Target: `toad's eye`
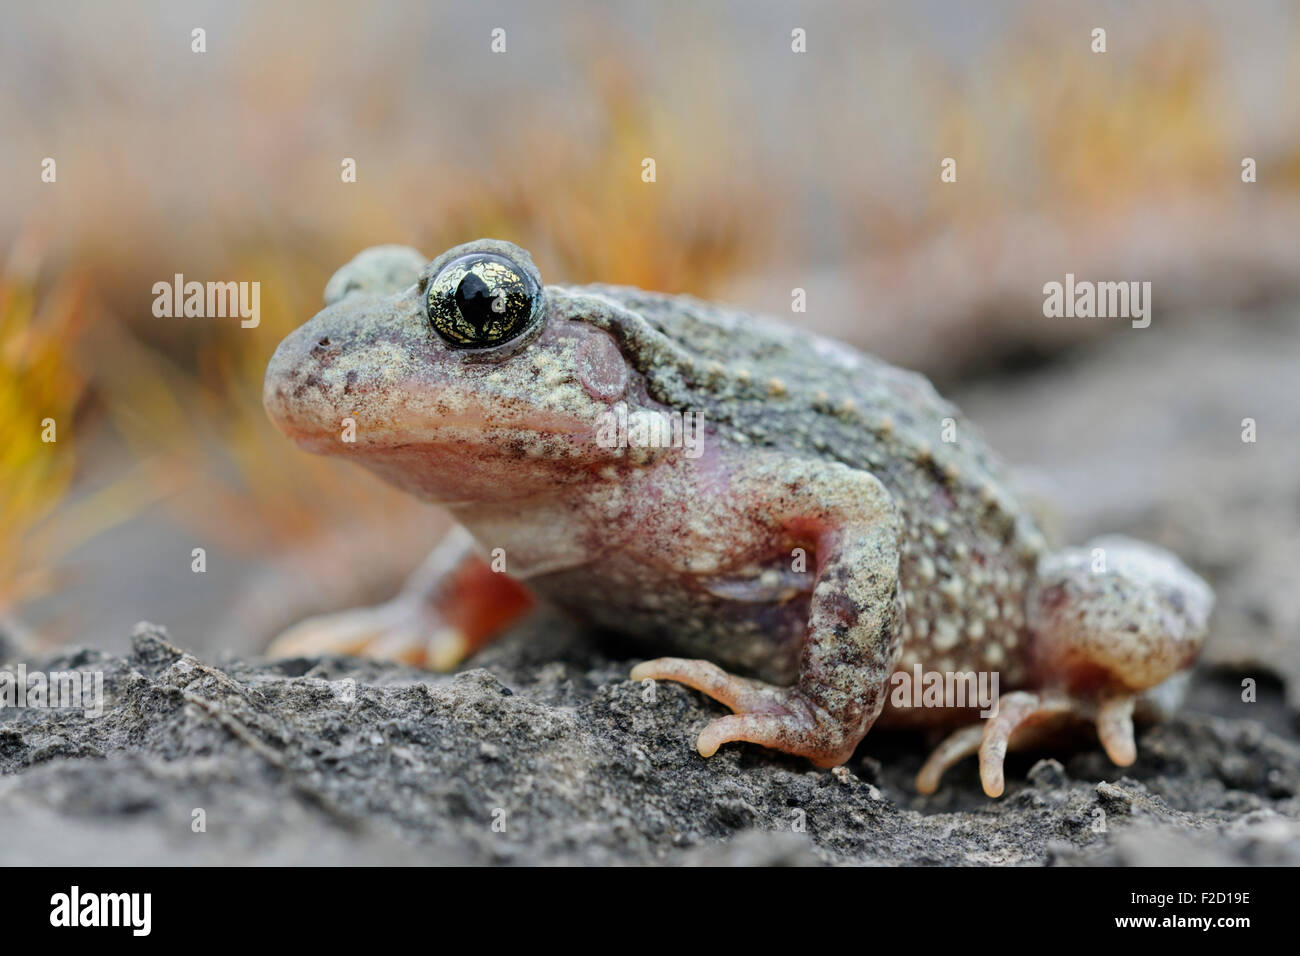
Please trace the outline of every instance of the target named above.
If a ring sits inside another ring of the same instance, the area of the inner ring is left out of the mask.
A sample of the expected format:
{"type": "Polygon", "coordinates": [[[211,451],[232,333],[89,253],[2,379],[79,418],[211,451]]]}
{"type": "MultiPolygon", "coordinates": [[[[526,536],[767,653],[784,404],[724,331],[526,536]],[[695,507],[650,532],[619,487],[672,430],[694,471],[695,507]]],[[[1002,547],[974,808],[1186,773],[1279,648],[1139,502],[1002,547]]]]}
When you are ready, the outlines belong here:
{"type": "Polygon", "coordinates": [[[515,339],[530,327],[540,304],[539,290],[535,280],[505,257],[484,253],[462,256],[447,264],[429,284],[427,294],[427,311],[433,327],[446,343],[454,348],[489,348],[515,339]]]}

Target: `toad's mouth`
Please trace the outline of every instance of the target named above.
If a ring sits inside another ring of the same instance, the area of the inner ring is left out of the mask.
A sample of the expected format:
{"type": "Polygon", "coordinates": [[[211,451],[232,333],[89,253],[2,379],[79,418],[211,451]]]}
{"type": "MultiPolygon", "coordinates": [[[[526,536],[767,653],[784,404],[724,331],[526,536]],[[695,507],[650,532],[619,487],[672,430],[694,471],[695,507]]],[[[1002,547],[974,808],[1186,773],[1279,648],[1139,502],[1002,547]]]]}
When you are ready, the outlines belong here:
{"type": "Polygon", "coordinates": [[[589,432],[565,427],[558,423],[543,429],[536,417],[516,426],[472,416],[458,416],[433,427],[423,426],[420,434],[412,435],[409,429],[358,429],[352,442],[337,433],[285,429],[285,433],[304,451],[352,461],[425,502],[446,506],[508,502],[556,492],[559,487],[588,481],[606,463],[589,432]]]}
{"type": "Polygon", "coordinates": [[[342,410],[329,423],[293,417],[270,416],[278,429],[299,447],[312,453],[349,456],[416,449],[429,452],[474,448],[487,455],[495,449],[516,449],[521,445],[553,445],[559,443],[581,447],[595,444],[594,432],[591,426],[562,416],[533,412],[525,416],[473,410],[434,416],[377,417],[367,412],[342,410]]]}

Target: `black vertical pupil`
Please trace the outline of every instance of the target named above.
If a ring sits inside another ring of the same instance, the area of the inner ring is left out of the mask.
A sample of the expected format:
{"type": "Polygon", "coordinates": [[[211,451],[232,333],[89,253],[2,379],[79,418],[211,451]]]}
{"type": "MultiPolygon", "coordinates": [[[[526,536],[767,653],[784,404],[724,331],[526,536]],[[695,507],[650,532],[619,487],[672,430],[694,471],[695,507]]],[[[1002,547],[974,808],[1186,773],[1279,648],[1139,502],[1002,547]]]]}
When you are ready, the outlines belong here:
{"type": "Polygon", "coordinates": [[[455,296],[458,308],[463,318],[475,327],[477,332],[482,333],[493,314],[492,304],[493,298],[487,285],[479,276],[473,273],[467,273],[458,285],[455,296]]]}

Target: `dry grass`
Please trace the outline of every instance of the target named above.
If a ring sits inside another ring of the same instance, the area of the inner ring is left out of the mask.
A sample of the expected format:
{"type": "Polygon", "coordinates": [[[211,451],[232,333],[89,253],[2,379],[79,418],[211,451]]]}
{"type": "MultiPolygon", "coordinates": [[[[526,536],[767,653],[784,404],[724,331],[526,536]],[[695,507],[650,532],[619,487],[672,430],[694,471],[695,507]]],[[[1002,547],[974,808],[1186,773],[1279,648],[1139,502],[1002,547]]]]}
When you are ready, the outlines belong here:
{"type": "Polygon", "coordinates": [[[76,278],[63,278],[51,291],[39,296],[30,277],[10,272],[0,277],[0,421],[4,424],[0,445],[0,474],[4,474],[4,492],[0,502],[0,612],[48,591],[55,585],[50,569],[59,556],[103,523],[103,518],[81,514],[55,522],[50,519],[72,485],[81,433],[75,421],[86,381],[75,359],[77,341],[84,331],[84,283],[76,278]]]}

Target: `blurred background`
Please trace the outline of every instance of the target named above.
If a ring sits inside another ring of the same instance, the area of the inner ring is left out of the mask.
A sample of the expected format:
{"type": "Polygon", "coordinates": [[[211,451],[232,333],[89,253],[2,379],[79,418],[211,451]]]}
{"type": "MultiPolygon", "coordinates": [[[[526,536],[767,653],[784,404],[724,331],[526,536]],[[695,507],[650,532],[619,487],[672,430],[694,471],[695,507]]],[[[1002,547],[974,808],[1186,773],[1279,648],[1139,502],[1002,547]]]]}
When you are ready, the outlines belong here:
{"type": "Polygon", "coordinates": [[[1176,548],[1220,589],[1220,624],[1212,665],[1262,668],[1300,687],[1296,570],[1300,254],[1300,7],[1286,2],[972,3],[749,3],[6,3],[0,46],[0,470],[0,616],[10,637],[39,648],[71,641],[121,649],[138,619],[165,624],[178,644],[210,655],[257,650],[277,629],[311,612],[385,598],[441,532],[441,517],[353,467],[301,454],[271,428],[259,404],[263,370],[279,339],[318,310],[327,276],[365,246],[410,243],[428,255],[483,235],[528,247],[547,282],[616,282],[713,298],[794,320],[926,373],[966,408],[1055,510],[1057,533],[1074,539],[1103,528],[1141,534],[1176,548]],[[1123,320],[1044,319],[1042,286],[1070,272],[1082,279],[1151,281],[1153,326],[1135,331],[1123,320]],[[152,285],[179,273],[196,280],[260,282],[261,322],[154,317],[152,285]],[[791,289],[807,290],[808,312],[790,316],[791,289]],[[1259,442],[1240,441],[1245,417],[1259,421],[1259,442]],[[942,158],[957,160],[957,182],[940,182],[942,158]],[[1241,182],[1242,158],[1256,160],[1258,183],[1241,182]],[[41,442],[42,419],[57,420],[57,443],[41,442]],[[1093,28],[1106,29],[1107,53],[1091,52],[1093,28]],[[792,29],[806,30],[807,53],[791,52],[792,29]],[[641,182],[642,158],[656,160],[657,182],[641,182]],[[340,182],[342,160],[356,159],[356,183],[340,182]],[[191,571],[193,548],[206,549],[206,573],[191,571]],[[506,53],[490,52],[493,29],[505,29],[506,53]],[[193,29],[206,30],[206,53],[191,52],[193,29]],[[44,158],[56,160],[57,182],[41,181],[44,158]]]}

